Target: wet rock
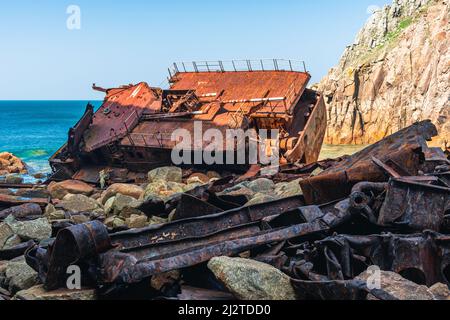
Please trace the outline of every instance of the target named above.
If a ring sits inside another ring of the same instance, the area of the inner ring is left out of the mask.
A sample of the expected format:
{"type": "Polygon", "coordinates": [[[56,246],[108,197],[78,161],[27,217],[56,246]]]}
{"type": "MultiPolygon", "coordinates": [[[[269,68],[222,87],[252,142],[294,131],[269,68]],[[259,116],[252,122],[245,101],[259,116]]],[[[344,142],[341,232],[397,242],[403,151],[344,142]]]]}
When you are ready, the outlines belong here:
{"type": "Polygon", "coordinates": [[[106,216],[104,209],[100,209],[93,210],[90,214],[90,219],[93,220],[100,219],[104,219],[106,216]]]}
{"type": "Polygon", "coordinates": [[[109,210],[109,214],[118,215],[119,215],[123,218],[128,218],[131,214],[140,213],[140,212],[137,208],[141,206],[142,205],[142,201],[136,199],[130,196],[123,195],[121,194],[117,194],[114,198],[114,200],[109,210]]]}
{"type": "Polygon", "coordinates": [[[0,218],[4,218],[10,215],[14,216],[16,218],[24,218],[28,216],[37,216],[42,215],[42,211],[41,207],[37,204],[31,203],[27,203],[29,204],[25,204],[17,206],[16,206],[0,211],[0,218]]]}
{"type": "Polygon", "coordinates": [[[160,180],[156,180],[155,182],[149,183],[145,189],[144,195],[143,197],[144,201],[148,201],[150,199],[155,198],[159,198],[164,201],[166,201],[172,196],[179,193],[183,193],[185,185],[181,183],[170,181],[168,182],[160,180]]]}
{"type": "Polygon", "coordinates": [[[186,184],[196,183],[200,183],[205,184],[209,182],[210,178],[206,175],[202,173],[192,173],[194,174],[190,175],[186,182],[188,183],[186,184]]]}
{"type": "Polygon", "coordinates": [[[146,187],[144,192],[143,199],[145,200],[149,197],[157,196],[159,195],[161,191],[167,190],[167,185],[165,181],[160,180],[149,183],[146,187]]]}
{"type": "Polygon", "coordinates": [[[181,183],[182,181],[182,169],[177,167],[161,167],[153,170],[148,173],[148,180],[150,183],[159,180],[175,182],[181,183]]]}
{"type": "Polygon", "coordinates": [[[116,195],[119,194],[132,197],[136,199],[138,199],[143,195],[144,191],[145,190],[141,187],[136,185],[131,184],[115,183],[117,184],[113,184],[109,187],[107,189],[102,196],[102,203],[105,204],[107,200],[116,195]]]}
{"type": "Polygon", "coordinates": [[[2,152],[1,154],[0,152],[0,175],[5,175],[13,173],[21,174],[25,174],[28,173],[27,167],[23,161],[11,153],[6,152],[2,152]]]}
{"type": "Polygon", "coordinates": [[[91,195],[94,191],[93,187],[81,181],[75,180],[68,180],[60,182],[56,183],[57,182],[52,182],[48,185],[47,189],[50,194],[52,198],[60,199],[61,200],[68,194],[79,194],[87,196],[91,195]]]}
{"type": "Polygon", "coordinates": [[[107,215],[109,215],[113,214],[113,205],[115,201],[115,196],[113,196],[106,201],[104,205],[104,210],[107,215]]]}
{"type": "Polygon", "coordinates": [[[168,219],[163,218],[161,217],[153,216],[149,219],[148,224],[150,225],[163,224],[168,222],[168,219]]]}
{"type": "Polygon", "coordinates": [[[48,204],[45,209],[44,214],[45,217],[50,221],[61,220],[65,219],[65,211],[61,210],[56,210],[56,209],[52,204],[48,204]]]}
{"type": "Polygon", "coordinates": [[[14,235],[14,232],[12,228],[6,223],[0,223],[0,249],[2,249],[5,244],[8,240],[8,239],[14,235]]]}
{"type": "Polygon", "coordinates": [[[429,288],[428,291],[433,295],[435,300],[450,300],[450,291],[447,285],[442,283],[436,283],[436,284],[429,288]]]}
{"type": "Polygon", "coordinates": [[[37,173],[33,174],[33,177],[36,179],[42,179],[46,178],[46,175],[42,173],[37,173]]]}
{"type": "Polygon", "coordinates": [[[257,193],[246,205],[246,206],[250,206],[262,203],[264,203],[276,200],[277,198],[269,194],[257,193]]]}
{"type": "Polygon", "coordinates": [[[43,285],[38,285],[32,287],[28,289],[17,292],[13,299],[16,300],[71,300],[75,301],[80,300],[95,300],[96,297],[94,289],[69,290],[70,289],[59,289],[52,291],[46,291],[43,287],[43,285]]]}
{"type": "Polygon", "coordinates": [[[125,220],[128,227],[131,228],[142,228],[146,227],[148,223],[147,218],[148,217],[144,215],[140,215],[132,214],[130,217],[125,220]]]}
{"type": "Polygon", "coordinates": [[[286,198],[294,196],[302,195],[303,193],[300,186],[299,181],[301,180],[295,180],[290,182],[277,184],[274,191],[275,195],[279,197],[280,198],[286,198]]]}
{"type": "Polygon", "coordinates": [[[8,287],[8,291],[12,293],[22,290],[27,289],[38,284],[39,283],[38,276],[37,272],[27,265],[23,256],[9,262],[8,262],[5,273],[6,283],[8,287]]]}
{"type": "Polygon", "coordinates": [[[37,220],[25,221],[16,221],[8,223],[11,228],[15,234],[19,236],[23,241],[34,240],[38,240],[38,241],[47,239],[51,237],[52,229],[51,225],[46,218],[35,219],[37,220]]]}
{"type": "Polygon", "coordinates": [[[227,195],[231,196],[240,195],[246,196],[248,200],[249,200],[254,197],[255,193],[254,191],[247,187],[247,183],[244,182],[236,185],[232,187],[226,189],[219,193],[217,194],[220,195],[227,195]]]}
{"type": "Polygon", "coordinates": [[[112,216],[107,218],[106,218],[104,222],[105,225],[110,228],[117,228],[125,226],[126,224],[125,220],[122,219],[116,216],[112,216]]]}
{"type": "Polygon", "coordinates": [[[5,177],[5,183],[12,184],[22,184],[23,182],[23,177],[20,176],[15,174],[10,174],[5,177]]]}
{"type": "Polygon", "coordinates": [[[65,215],[65,211],[61,210],[55,210],[47,215],[46,218],[50,221],[62,220],[66,218],[65,215]]]}
{"type": "Polygon", "coordinates": [[[239,258],[217,257],[210,260],[207,267],[213,272],[217,279],[223,283],[231,293],[241,300],[295,300],[296,296],[289,277],[277,269],[267,264],[252,260],[239,258]]]}
{"type": "Polygon", "coordinates": [[[1,249],[3,250],[7,250],[12,248],[18,245],[22,242],[21,238],[17,235],[12,235],[11,237],[7,239],[7,240],[1,249]]]}
{"type": "Polygon", "coordinates": [[[80,212],[90,212],[100,207],[99,203],[95,200],[81,194],[67,194],[63,199],[58,205],[57,207],[60,207],[66,211],[75,213],[80,212]]]}
{"type": "Polygon", "coordinates": [[[274,189],[275,185],[273,181],[269,179],[265,178],[259,178],[248,183],[247,186],[250,189],[255,193],[270,192],[274,189]]]}
{"type": "Polygon", "coordinates": [[[123,208],[119,215],[122,218],[126,219],[134,215],[140,216],[141,215],[145,215],[144,212],[143,212],[136,208],[132,207],[126,207],[124,208],[123,208]]]}
{"type": "Polygon", "coordinates": [[[71,216],[70,220],[74,223],[76,224],[80,224],[85,223],[91,220],[86,216],[82,214],[78,214],[80,215],[75,215],[71,216]]]}
{"type": "MultiPolygon", "coordinates": [[[[381,271],[380,281],[381,279],[381,289],[385,291],[394,297],[400,300],[433,300],[433,294],[429,292],[427,286],[419,285],[402,277],[402,276],[396,273],[388,271],[381,271]]],[[[361,274],[355,278],[360,280],[367,281],[368,279],[373,277],[373,273],[366,271],[361,274]]]]}

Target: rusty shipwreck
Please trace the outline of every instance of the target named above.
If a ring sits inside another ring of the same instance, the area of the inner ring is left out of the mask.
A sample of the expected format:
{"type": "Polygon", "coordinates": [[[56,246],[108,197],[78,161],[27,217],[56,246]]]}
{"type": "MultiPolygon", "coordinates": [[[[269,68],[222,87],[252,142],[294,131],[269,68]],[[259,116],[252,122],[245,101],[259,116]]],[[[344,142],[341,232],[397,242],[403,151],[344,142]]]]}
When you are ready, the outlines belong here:
{"type": "Polygon", "coordinates": [[[271,60],[253,60],[175,63],[169,68],[168,89],[153,87],[144,82],[108,89],[93,86],[94,90],[105,92],[104,104],[96,111],[89,103],[84,114],[77,124],[69,130],[68,141],[50,159],[54,180],[77,179],[92,183],[98,183],[100,170],[111,172],[115,180],[132,180],[144,172],[156,167],[171,164],[171,151],[176,142],[170,138],[174,129],[183,128],[192,133],[195,121],[201,121],[203,129],[214,128],[222,131],[229,128],[254,129],[279,129],[279,156],[281,163],[311,163],[318,159],[326,128],[326,111],[322,94],[307,88],[310,77],[303,62],[275,59],[271,60]]]}

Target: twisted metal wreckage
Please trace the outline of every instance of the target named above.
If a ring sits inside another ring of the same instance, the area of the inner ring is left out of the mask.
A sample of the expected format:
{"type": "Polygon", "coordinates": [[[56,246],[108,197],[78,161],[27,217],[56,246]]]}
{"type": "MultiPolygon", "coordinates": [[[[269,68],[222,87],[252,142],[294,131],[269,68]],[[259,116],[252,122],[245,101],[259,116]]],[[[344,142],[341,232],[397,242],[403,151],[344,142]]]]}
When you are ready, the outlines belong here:
{"type": "MultiPolygon", "coordinates": [[[[426,142],[437,134],[435,126],[427,120],[402,130],[352,156],[305,165],[289,166],[272,178],[279,181],[299,179],[303,195],[245,207],[238,196],[220,196],[219,192],[236,182],[236,177],[226,178],[190,191],[171,200],[161,211],[169,212],[176,207],[174,220],[170,223],[129,230],[109,230],[100,222],[94,221],[61,229],[49,243],[38,245],[34,243],[23,244],[8,254],[12,256],[25,253],[27,263],[37,271],[46,289],[50,290],[65,286],[68,266],[75,264],[82,269],[83,285],[97,288],[100,295],[108,297],[123,294],[130,297],[136,288],[142,293],[143,283],[168,271],[179,270],[185,283],[167,278],[159,291],[147,292],[147,297],[223,299],[233,297],[220,290],[216,279],[206,272],[205,262],[216,256],[235,256],[245,252],[253,259],[270,264],[288,274],[300,298],[315,299],[365,299],[369,294],[379,299],[396,299],[384,289],[372,289],[356,276],[372,265],[378,265],[382,270],[393,271],[414,282],[430,286],[438,282],[450,285],[450,169],[449,155],[438,149],[428,147],[426,142]],[[324,171],[314,175],[318,167],[324,171]]],[[[155,203],[147,205],[147,211],[155,212],[155,203]]]]}

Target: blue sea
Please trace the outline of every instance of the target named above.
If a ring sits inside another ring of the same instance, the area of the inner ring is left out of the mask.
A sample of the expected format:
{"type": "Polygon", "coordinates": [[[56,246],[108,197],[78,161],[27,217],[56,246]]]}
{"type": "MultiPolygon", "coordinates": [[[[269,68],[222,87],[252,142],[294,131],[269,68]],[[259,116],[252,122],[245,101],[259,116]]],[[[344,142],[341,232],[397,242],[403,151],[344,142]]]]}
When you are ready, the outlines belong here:
{"type": "Polygon", "coordinates": [[[0,101],[0,112],[1,116],[0,129],[0,152],[6,151],[14,154],[22,159],[30,168],[31,173],[37,172],[50,173],[50,168],[48,162],[48,158],[66,142],[69,128],[76,124],[84,112],[87,104],[89,102],[96,108],[101,105],[101,101],[5,101],[0,101]]]}

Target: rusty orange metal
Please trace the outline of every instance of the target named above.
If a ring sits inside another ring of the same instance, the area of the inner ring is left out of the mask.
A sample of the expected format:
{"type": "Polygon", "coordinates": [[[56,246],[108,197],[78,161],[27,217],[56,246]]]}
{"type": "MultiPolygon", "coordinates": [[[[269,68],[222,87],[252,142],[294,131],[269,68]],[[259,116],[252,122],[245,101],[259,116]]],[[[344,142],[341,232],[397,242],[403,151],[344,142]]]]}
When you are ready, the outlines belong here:
{"type": "MultiPolygon", "coordinates": [[[[173,139],[172,134],[177,129],[185,129],[193,135],[196,124],[201,123],[203,132],[208,129],[217,129],[224,135],[223,147],[217,150],[222,153],[236,152],[237,148],[234,137],[228,137],[225,132],[228,129],[253,129],[257,132],[262,129],[280,129],[280,158],[282,163],[293,162],[311,163],[317,160],[324,137],[326,126],[326,110],[321,94],[306,88],[311,76],[306,70],[298,71],[293,60],[280,60],[260,61],[243,60],[243,62],[231,61],[232,70],[226,70],[226,62],[218,62],[192,63],[190,70],[187,64],[174,64],[173,70],[169,70],[169,89],[152,87],[143,82],[111,89],[104,89],[94,85],[94,89],[107,94],[101,107],[94,114],[90,106],[80,121],[70,131],[69,141],[50,160],[53,170],[61,178],[82,178],[85,173],[76,173],[85,167],[123,167],[135,172],[142,172],[158,166],[171,164],[171,151],[178,142],[173,139]]],[[[198,145],[192,140],[190,152],[197,152],[198,145]]],[[[199,150],[203,150],[209,143],[203,141],[199,150]]]]}

